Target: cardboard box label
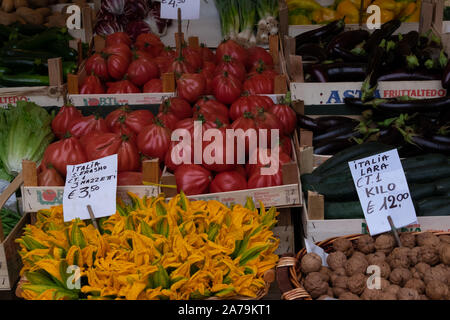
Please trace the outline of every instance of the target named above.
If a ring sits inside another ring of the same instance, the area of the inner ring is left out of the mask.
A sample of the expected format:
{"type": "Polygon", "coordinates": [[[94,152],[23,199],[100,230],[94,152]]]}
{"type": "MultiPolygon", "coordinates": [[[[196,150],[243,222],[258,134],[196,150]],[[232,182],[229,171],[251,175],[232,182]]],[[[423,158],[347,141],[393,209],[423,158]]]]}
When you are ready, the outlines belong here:
{"type": "Polygon", "coordinates": [[[128,105],[143,105],[160,104],[165,98],[174,96],[174,93],[157,93],[153,94],[149,93],[142,93],[138,94],[126,94],[108,95],[104,94],[96,95],[69,95],[70,101],[76,106],[105,106],[128,105]]]}

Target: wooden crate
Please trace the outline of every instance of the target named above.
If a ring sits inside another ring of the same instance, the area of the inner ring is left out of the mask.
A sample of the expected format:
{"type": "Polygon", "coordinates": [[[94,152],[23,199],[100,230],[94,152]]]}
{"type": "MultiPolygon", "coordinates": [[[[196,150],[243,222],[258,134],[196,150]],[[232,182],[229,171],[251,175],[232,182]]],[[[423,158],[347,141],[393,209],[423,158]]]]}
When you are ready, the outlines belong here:
{"type": "Polygon", "coordinates": [[[275,237],[280,239],[279,247],[275,252],[275,254],[282,255],[288,253],[295,252],[295,246],[294,227],[292,221],[292,212],[290,208],[279,209],[280,214],[277,218],[278,222],[273,229],[273,234],[274,232],[275,237]]]}
{"type": "MultiPolygon", "coordinates": [[[[5,239],[2,225],[0,220],[0,291],[13,289],[14,286],[19,277],[19,274],[22,267],[22,264],[19,252],[19,245],[14,241],[22,235],[23,227],[28,223],[30,223],[30,213],[25,213],[22,218],[11,231],[5,239]]],[[[3,192],[0,196],[0,208],[4,207],[3,206],[13,193],[15,193],[23,182],[23,177],[20,173],[3,192]]]]}

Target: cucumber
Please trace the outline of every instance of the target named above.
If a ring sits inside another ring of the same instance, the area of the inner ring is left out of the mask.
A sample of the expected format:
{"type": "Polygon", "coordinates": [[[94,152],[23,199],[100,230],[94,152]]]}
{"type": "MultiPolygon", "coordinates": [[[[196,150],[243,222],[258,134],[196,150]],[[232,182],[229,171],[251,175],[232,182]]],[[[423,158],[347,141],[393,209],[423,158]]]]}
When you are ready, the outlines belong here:
{"type": "Polygon", "coordinates": [[[7,87],[18,87],[41,86],[49,86],[49,76],[23,74],[11,75],[0,74],[0,85],[7,87]]]}
{"type": "Polygon", "coordinates": [[[444,207],[450,205],[450,198],[446,196],[440,196],[438,197],[433,197],[427,198],[417,202],[417,207],[419,216],[425,213],[430,212],[430,210],[439,209],[437,208],[444,207]]]}
{"type": "Polygon", "coordinates": [[[322,174],[332,169],[341,164],[345,163],[347,166],[347,162],[353,160],[363,158],[369,156],[366,154],[374,154],[384,152],[393,148],[393,147],[383,144],[376,142],[370,142],[359,145],[356,145],[348,148],[342,151],[337,153],[331,158],[326,161],[320,166],[314,170],[314,174],[322,174]]]}
{"type": "Polygon", "coordinates": [[[428,166],[432,166],[440,164],[446,163],[447,159],[445,155],[441,154],[431,153],[432,154],[427,154],[408,158],[401,161],[402,163],[403,170],[406,171],[420,167],[428,166]]]}
{"type": "Polygon", "coordinates": [[[444,178],[446,179],[442,179],[435,182],[436,190],[436,194],[441,195],[445,195],[449,193],[450,191],[450,178],[444,178]]]}
{"type": "Polygon", "coordinates": [[[426,198],[431,197],[435,194],[436,188],[435,184],[433,183],[427,183],[425,184],[409,184],[409,189],[413,200],[420,200],[426,198]]]}
{"type": "Polygon", "coordinates": [[[339,202],[333,202],[325,201],[324,206],[324,215],[325,219],[364,219],[364,214],[361,205],[359,201],[339,202]]]}
{"type": "Polygon", "coordinates": [[[305,193],[309,190],[313,191],[315,188],[314,186],[320,182],[321,178],[322,177],[311,174],[304,174],[302,175],[301,176],[302,189],[305,193]]]}
{"type": "Polygon", "coordinates": [[[22,57],[32,58],[36,58],[41,59],[44,61],[46,61],[51,58],[57,58],[58,56],[56,53],[52,52],[45,51],[27,50],[10,48],[6,48],[2,50],[2,56],[7,57],[24,58],[22,57]]]}
{"type": "Polygon", "coordinates": [[[0,64],[8,68],[14,69],[19,68],[31,68],[37,66],[44,67],[42,68],[48,69],[48,67],[47,60],[43,60],[39,58],[27,57],[17,58],[19,57],[4,57],[0,59],[0,64]]]}
{"type": "Polygon", "coordinates": [[[13,44],[13,48],[28,50],[47,50],[49,45],[57,42],[61,42],[65,43],[65,38],[61,31],[57,29],[48,29],[48,30],[30,37],[31,38],[21,40],[13,44]]]}
{"type": "Polygon", "coordinates": [[[445,178],[450,177],[450,166],[444,165],[440,166],[434,166],[432,167],[428,166],[415,168],[407,171],[405,173],[408,183],[418,183],[431,182],[441,178],[445,178]]]}
{"type": "Polygon", "coordinates": [[[352,181],[346,182],[345,181],[338,183],[328,183],[330,184],[321,183],[314,186],[316,191],[320,194],[323,195],[326,201],[332,200],[333,201],[351,201],[359,199],[357,193],[354,183],[352,181]]]}

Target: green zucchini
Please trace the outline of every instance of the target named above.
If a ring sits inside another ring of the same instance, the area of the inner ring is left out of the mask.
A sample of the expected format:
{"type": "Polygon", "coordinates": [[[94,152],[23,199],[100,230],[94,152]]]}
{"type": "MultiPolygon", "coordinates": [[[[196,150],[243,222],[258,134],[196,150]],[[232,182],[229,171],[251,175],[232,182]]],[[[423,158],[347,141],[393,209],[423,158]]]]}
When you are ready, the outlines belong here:
{"type": "Polygon", "coordinates": [[[407,171],[405,173],[408,183],[420,183],[436,181],[437,179],[450,177],[450,166],[443,165],[441,166],[427,166],[415,168],[407,171]]]}
{"type": "Polygon", "coordinates": [[[0,64],[4,66],[12,69],[23,68],[31,68],[37,66],[43,67],[48,70],[48,65],[47,60],[43,60],[39,58],[25,57],[20,58],[16,57],[2,57],[4,58],[0,58],[0,64]]]}
{"type": "Polygon", "coordinates": [[[2,56],[12,57],[19,58],[27,57],[28,58],[38,58],[46,61],[51,58],[56,58],[58,57],[57,53],[46,51],[26,50],[14,48],[4,48],[2,51],[2,56]]]}
{"type": "Polygon", "coordinates": [[[357,192],[353,181],[343,181],[345,182],[331,183],[327,184],[323,183],[318,184],[314,186],[315,190],[320,194],[323,195],[326,201],[332,200],[333,201],[350,201],[357,200],[358,198],[357,192]]]}
{"type": "Polygon", "coordinates": [[[444,178],[446,179],[442,179],[435,182],[436,190],[436,194],[440,195],[444,195],[450,192],[450,178],[444,178]]]}
{"type": "Polygon", "coordinates": [[[417,184],[409,184],[409,189],[411,196],[413,200],[420,200],[426,198],[431,197],[435,194],[436,188],[435,184],[432,181],[431,183],[417,184]]]}
{"type": "Polygon", "coordinates": [[[2,74],[6,73],[6,74],[10,72],[11,70],[9,68],[2,66],[0,66],[0,74],[2,74]]]}
{"type": "Polygon", "coordinates": [[[318,176],[308,173],[310,174],[305,174],[301,175],[302,190],[306,193],[309,190],[313,191],[316,184],[320,182],[321,178],[322,177],[318,176]]]}
{"type": "Polygon", "coordinates": [[[446,163],[447,159],[445,155],[441,154],[429,153],[431,154],[427,154],[408,158],[401,161],[402,163],[403,170],[406,171],[421,167],[428,166],[434,166],[440,164],[446,163]]]}
{"type": "Polygon", "coordinates": [[[49,45],[53,43],[60,42],[66,44],[65,37],[60,30],[56,29],[49,29],[41,33],[35,35],[29,38],[21,40],[13,44],[13,48],[28,50],[47,50],[49,45]]]}
{"type": "Polygon", "coordinates": [[[446,196],[436,196],[438,197],[433,197],[427,198],[417,202],[418,215],[422,215],[423,213],[430,212],[430,210],[437,209],[444,206],[450,205],[450,198],[446,196]]]}
{"type": "Polygon", "coordinates": [[[12,75],[0,74],[0,85],[7,87],[19,87],[42,86],[49,86],[49,76],[35,75],[22,74],[12,75]]]}
{"type": "Polygon", "coordinates": [[[342,151],[337,153],[331,158],[326,161],[320,166],[314,170],[314,174],[322,174],[329,171],[334,168],[341,164],[346,164],[348,167],[347,162],[369,156],[371,154],[375,154],[384,152],[393,148],[387,145],[376,142],[368,142],[363,144],[350,147],[342,151]]]}
{"type": "Polygon", "coordinates": [[[324,206],[324,215],[325,219],[364,219],[364,214],[361,205],[359,201],[339,202],[335,202],[325,201],[324,206]]]}
{"type": "Polygon", "coordinates": [[[429,209],[425,209],[422,211],[421,211],[419,216],[450,216],[450,202],[446,203],[448,204],[444,204],[438,207],[431,208],[429,209]]]}

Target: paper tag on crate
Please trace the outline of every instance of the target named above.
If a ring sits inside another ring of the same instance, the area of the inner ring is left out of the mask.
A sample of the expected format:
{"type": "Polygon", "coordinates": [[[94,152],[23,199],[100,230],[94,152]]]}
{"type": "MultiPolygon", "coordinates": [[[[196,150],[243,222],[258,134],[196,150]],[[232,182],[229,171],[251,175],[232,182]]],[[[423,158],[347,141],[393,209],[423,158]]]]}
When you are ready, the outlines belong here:
{"type": "Polygon", "coordinates": [[[391,215],[395,228],[400,228],[416,222],[417,218],[405,175],[398,153],[397,149],[389,151],[365,158],[349,162],[348,163],[369,230],[370,234],[374,235],[386,232],[392,230],[387,217],[391,215]]]}
{"type": "Polygon", "coordinates": [[[117,174],[117,163],[118,161],[117,154],[96,160],[76,165],[67,165],[67,174],[63,197],[63,203],[64,221],[66,222],[76,218],[85,219],[91,219],[86,206],[90,205],[96,218],[110,216],[116,212],[117,174]]]}
{"type": "Polygon", "coordinates": [[[304,238],[305,246],[307,253],[315,253],[321,257],[323,266],[328,267],[327,260],[328,254],[320,247],[314,244],[313,242],[306,238],[304,238]]]}
{"type": "Polygon", "coordinates": [[[181,10],[181,20],[192,20],[199,19],[200,13],[200,0],[161,0],[161,18],[168,19],[178,19],[178,8],[182,9],[181,10]]]}

